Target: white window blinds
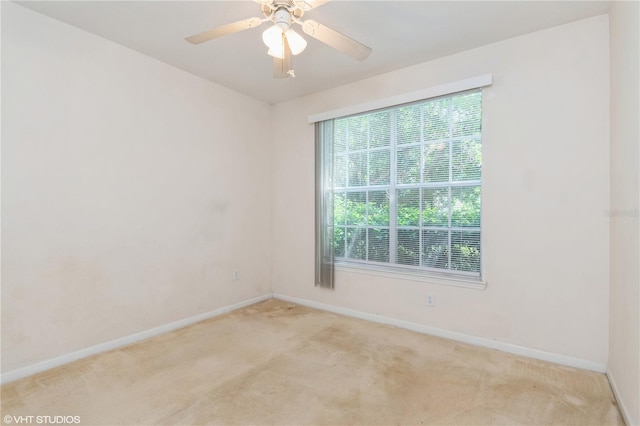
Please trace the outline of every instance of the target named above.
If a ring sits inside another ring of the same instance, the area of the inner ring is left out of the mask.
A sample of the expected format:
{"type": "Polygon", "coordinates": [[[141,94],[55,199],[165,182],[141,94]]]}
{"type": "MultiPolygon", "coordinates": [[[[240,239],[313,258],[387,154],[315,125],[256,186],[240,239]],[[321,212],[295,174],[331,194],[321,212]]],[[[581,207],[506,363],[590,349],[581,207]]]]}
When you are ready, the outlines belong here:
{"type": "Polygon", "coordinates": [[[327,136],[321,142],[332,146],[332,160],[326,163],[324,176],[332,176],[326,182],[325,194],[329,194],[333,200],[333,220],[323,227],[333,230],[332,250],[335,261],[418,270],[427,270],[479,276],[481,247],[481,90],[470,91],[361,114],[328,120],[317,125],[324,126],[331,124],[332,132],[323,132],[327,136]]]}

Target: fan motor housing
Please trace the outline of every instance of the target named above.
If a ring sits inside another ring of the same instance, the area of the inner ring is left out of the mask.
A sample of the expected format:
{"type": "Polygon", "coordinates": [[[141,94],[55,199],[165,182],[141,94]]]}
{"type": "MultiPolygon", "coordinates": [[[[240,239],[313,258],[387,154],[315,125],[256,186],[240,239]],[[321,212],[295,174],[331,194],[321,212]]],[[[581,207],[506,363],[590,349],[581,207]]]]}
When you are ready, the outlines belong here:
{"type": "MultiPolygon", "coordinates": [[[[304,12],[293,0],[274,0],[270,2],[262,4],[262,12],[264,16],[269,17],[274,14],[274,23],[280,23],[280,20],[278,18],[278,13],[286,12],[287,14],[288,25],[290,25],[291,17],[297,19],[301,18],[304,12]]],[[[284,23],[284,16],[282,20],[284,23]]]]}

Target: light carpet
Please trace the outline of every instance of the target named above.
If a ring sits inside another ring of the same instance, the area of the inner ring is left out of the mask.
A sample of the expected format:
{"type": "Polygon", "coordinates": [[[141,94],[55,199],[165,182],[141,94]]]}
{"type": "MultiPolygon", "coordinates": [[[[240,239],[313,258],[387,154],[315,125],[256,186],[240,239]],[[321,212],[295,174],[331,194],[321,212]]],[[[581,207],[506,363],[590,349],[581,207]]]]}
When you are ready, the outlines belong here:
{"type": "Polygon", "coordinates": [[[427,425],[431,424],[472,425],[480,424],[527,425],[624,425],[606,378],[603,374],[566,367],[304,307],[277,300],[270,300],[120,349],[91,357],[5,385],[1,389],[3,416],[79,416],[80,425],[208,425],[212,424],[273,425],[427,425]]]}

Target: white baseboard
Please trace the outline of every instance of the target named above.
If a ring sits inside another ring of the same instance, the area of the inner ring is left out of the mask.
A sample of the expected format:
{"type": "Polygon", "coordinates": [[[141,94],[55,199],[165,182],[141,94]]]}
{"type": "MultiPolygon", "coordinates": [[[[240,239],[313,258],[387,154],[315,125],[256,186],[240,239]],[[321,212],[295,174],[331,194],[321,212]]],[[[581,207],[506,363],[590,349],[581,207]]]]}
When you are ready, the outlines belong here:
{"type": "Polygon", "coordinates": [[[632,426],[631,425],[635,426],[640,424],[640,419],[636,419],[634,423],[631,419],[624,403],[619,392],[615,379],[613,375],[609,369],[607,369],[606,374],[619,408],[626,425],[632,426]]]}
{"type": "MultiPolygon", "coordinates": [[[[132,344],[145,339],[171,331],[251,305],[272,298],[361,319],[394,326],[422,333],[450,339],[462,342],[568,366],[590,370],[602,373],[606,373],[606,365],[585,360],[501,342],[486,338],[478,337],[378,315],[275,293],[269,293],[261,296],[184,319],[131,335],[95,345],[87,348],[5,373],[0,376],[0,383],[4,384],[22,378],[90,356],[132,344]]],[[[620,402],[615,384],[608,373],[616,397],[620,402]]],[[[620,403],[621,410],[628,424],[628,417],[620,403]]]]}
{"type": "Polygon", "coordinates": [[[390,325],[422,333],[493,349],[568,366],[604,373],[607,365],[586,360],[525,347],[489,339],[446,330],[397,319],[391,318],[376,314],[372,314],[304,299],[274,293],[272,297],[285,301],[361,319],[383,324],[390,325]]]}
{"type": "Polygon", "coordinates": [[[269,293],[264,295],[207,312],[147,330],[117,339],[102,343],[51,359],[34,364],[5,373],[0,376],[0,383],[3,384],[69,363],[86,357],[129,345],[148,338],[181,328],[208,319],[272,298],[272,294],[269,293]]]}

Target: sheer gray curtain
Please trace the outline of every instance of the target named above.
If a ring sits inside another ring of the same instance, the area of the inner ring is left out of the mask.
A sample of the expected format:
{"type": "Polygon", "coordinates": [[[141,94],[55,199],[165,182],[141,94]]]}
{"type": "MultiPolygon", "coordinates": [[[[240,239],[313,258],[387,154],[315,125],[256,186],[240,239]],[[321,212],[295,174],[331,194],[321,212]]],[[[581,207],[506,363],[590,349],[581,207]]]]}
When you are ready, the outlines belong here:
{"type": "Polygon", "coordinates": [[[315,218],[315,286],[334,288],[334,258],[333,241],[334,235],[333,212],[334,205],[333,194],[333,119],[315,123],[315,161],[316,183],[315,218]]]}

